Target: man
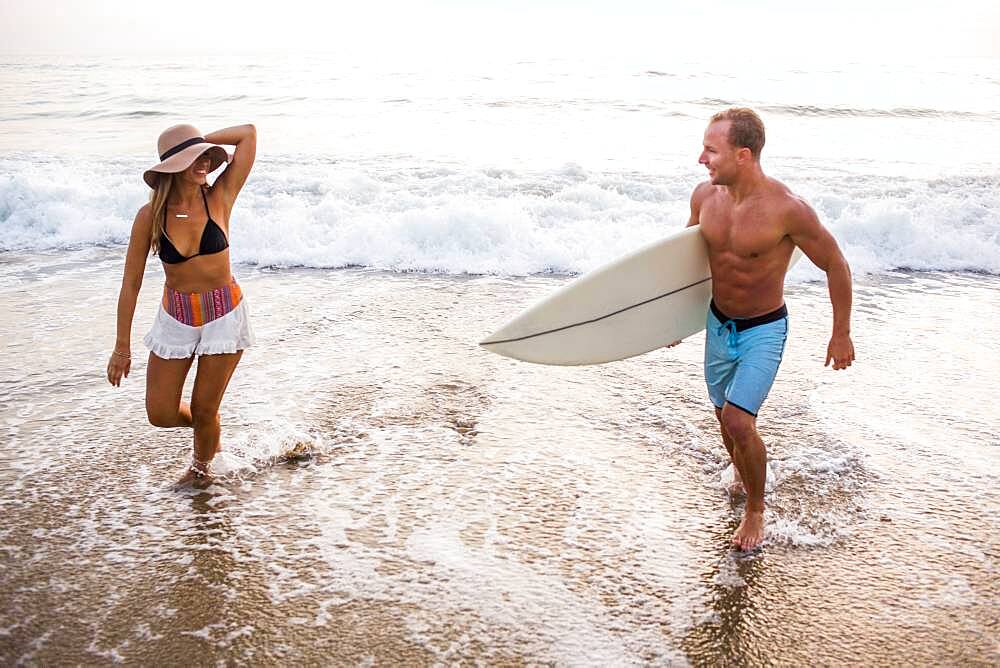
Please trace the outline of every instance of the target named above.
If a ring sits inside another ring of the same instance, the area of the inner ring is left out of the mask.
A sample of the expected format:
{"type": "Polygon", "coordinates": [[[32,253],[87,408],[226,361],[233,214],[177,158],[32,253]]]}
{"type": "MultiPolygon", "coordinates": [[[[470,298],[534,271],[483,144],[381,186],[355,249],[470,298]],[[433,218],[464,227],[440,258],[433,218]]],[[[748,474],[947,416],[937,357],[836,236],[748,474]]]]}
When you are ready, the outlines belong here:
{"type": "Polygon", "coordinates": [[[697,185],[692,195],[689,226],[698,225],[706,242],[713,281],[713,296],[707,320],[705,359],[705,378],[725,444],[737,474],[731,493],[747,493],[745,514],[731,541],[741,551],[756,548],[763,540],[766,451],[756,427],[757,414],[772,385],[783,353],[789,324],[783,298],[784,279],[793,250],[797,245],[814,264],[826,273],[833,314],[833,329],[827,350],[825,367],[832,361],[834,370],[847,369],[855,359],[850,333],[852,294],[850,269],[833,236],[825,229],[810,206],[781,183],[763,174],[759,159],[765,139],[763,121],[750,109],[734,108],[713,115],[705,134],[699,163],[707,167],[710,180],[697,185]]]}

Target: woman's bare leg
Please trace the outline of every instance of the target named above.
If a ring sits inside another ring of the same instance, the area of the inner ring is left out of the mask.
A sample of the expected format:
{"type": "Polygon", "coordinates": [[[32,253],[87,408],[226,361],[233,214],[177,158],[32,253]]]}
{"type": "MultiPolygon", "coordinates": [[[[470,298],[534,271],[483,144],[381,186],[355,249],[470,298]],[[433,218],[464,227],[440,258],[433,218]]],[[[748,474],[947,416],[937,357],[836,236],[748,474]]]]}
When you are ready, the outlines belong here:
{"type": "Polygon", "coordinates": [[[199,359],[190,408],[194,431],[194,456],[197,461],[207,465],[221,449],[220,438],[220,422],[218,412],[224,393],[242,355],[242,351],[230,354],[202,355],[199,359]]]}
{"type": "Polygon", "coordinates": [[[150,352],[146,375],[146,406],[147,416],[151,424],[158,427],[192,427],[191,411],[188,405],[180,400],[185,380],[194,357],[181,359],[163,359],[150,352]]]}

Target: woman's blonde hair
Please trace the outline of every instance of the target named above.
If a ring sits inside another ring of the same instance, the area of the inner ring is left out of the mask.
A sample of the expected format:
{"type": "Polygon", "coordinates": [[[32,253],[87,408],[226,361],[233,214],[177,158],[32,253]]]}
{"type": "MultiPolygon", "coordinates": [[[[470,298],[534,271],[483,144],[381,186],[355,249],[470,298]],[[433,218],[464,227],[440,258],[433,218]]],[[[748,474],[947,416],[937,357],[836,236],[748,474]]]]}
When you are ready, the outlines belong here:
{"type": "Polygon", "coordinates": [[[158,254],[160,249],[160,237],[165,233],[164,222],[165,218],[164,214],[169,194],[173,184],[174,175],[170,173],[159,173],[156,185],[150,196],[150,202],[152,218],[151,233],[151,250],[154,254],[158,254]]]}

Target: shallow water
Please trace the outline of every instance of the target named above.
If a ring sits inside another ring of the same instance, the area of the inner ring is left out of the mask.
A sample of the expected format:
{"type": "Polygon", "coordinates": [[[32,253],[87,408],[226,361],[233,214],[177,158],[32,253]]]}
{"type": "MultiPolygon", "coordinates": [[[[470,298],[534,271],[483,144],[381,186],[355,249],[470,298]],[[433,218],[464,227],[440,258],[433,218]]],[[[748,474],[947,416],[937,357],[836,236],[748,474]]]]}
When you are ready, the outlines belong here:
{"type": "Polygon", "coordinates": [[[897,273],[857,281],[854,327],[858,361],[847,373],[822,369],[830,312],[822,284],[789,287],[791,330],[785,361],[760,420],[774,473],[765,549],[754,555],[734,554],[726,544],[741,515],[721,491],[725,456],[703,388],[698,336],[674,349],[600,367],[552,368],[515,362],[480,350],[475,342],[529,302],[569,279],[563,277],[465,278],[360,271],[238,269],[254,314],[259,344],[245,355],[223,404],[223,477],[206,490],[171,490],[189,454],[190,432],[154,429],[144,422],[141,336],[152,320],[161,280],[151,262],[133,334],[136,367],[121,389],[110,388],[102,376],[113,333],[121,251],[93,249],[0,256],[3,356],[0,360],[0,503],[0,663],[482,663],[808,665],[997,664],[1000,598],[997,584],[1000,426],[993,399],[1000,355],[1000,279],[986,275],[897,273]]]}

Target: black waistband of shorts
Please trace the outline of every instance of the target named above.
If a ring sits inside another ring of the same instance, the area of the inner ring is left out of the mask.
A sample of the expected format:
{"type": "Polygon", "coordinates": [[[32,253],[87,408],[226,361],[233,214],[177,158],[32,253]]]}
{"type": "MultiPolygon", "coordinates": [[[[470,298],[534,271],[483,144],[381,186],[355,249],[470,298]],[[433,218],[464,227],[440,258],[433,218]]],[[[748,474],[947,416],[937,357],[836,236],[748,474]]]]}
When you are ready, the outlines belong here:
{"type": "Polygon", "coordinates": [[[724,323],[731,320],[735,325],[736,331],[740,332],[761,325],[770,323],[781,319],[787,317],[788,313],[787,309],[785,305],[769,313],[751,318],[732,318],[726,315],[715,305],[714,300],[710,301],[710,309],[720,322],[724,323]]]}

